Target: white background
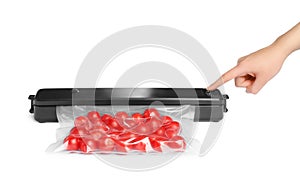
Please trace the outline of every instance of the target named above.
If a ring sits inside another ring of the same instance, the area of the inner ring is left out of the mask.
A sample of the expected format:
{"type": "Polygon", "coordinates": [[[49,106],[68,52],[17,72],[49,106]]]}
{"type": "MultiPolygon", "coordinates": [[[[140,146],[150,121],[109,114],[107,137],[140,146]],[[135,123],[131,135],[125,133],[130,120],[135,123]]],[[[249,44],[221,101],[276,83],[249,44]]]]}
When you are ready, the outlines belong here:
{"type": "MultiPolygon", "coordinates": [[[[203,44],[213,57],[221,72],[224,72],[235,65],[238,58],[267,45],[298,22],[300,17],[298,1],[240,1],[141,1],[111,1],[104,3],[96,1],[73,1],[9,1],[0,3],[0,57],[1,73],[0,77],[1,89],[1,125],[0,192],[102,192],[106,191],[137,192],[287,192],[299,192],[300,167],[299,88],[300,57],[299,52],[293,53],[286,61],[280,73],[257,95],[248,95],[241,89],[235,88],[232,81],[225,86],[226,92],[230,95],[229,108],[223,130],[214,148],[204,157],[191,156],[181,157],[163,168],[146,172],[128,172],[110,167],[91,156],[62,155],[44,153],[47,146],[55,141],[55,130],[59,125],[55,123],[41,124],[34,121],[28,112],[29,108],[28,94],[34,94],[41,87],[72,87],[79,67],[87,53],[101,40],[113,33],[129,27],[150,24],[171,26],[190,34],[203,44]]],[[[198,87],[207,87],[200,82],[198,87]]]]}

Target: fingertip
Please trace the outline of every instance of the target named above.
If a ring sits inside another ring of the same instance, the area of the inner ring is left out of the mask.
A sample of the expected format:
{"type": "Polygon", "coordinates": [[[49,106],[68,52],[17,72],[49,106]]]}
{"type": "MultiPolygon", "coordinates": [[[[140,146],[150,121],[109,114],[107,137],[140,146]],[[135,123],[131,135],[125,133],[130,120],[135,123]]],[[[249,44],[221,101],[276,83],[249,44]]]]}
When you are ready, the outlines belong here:
{"type": "Polygon", "coordinates": [[[216,90],[216,89],[221,85],[217,83],[219,82],[216,82],[212,84],[206,88],[208,91],[216,90]]]}
{"type": "Polygon", "coordinates": [[[218,79],[208,87],[207,86],[207,90],[211,91],[216,89],[223,84],[223,82],[222,78],[220,78],[218,79]]]}
{"type": "Polygon", "coordinates": [[[211,91],[216,89],[211,85],[212,86],[207,87],[206,90],[211,91]]]}

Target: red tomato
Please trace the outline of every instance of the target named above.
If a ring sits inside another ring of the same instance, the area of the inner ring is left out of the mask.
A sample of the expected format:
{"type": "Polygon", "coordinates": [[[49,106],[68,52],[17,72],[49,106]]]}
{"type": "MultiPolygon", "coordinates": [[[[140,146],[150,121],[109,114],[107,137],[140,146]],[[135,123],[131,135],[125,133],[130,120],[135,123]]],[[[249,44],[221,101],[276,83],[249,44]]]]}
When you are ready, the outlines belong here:
{"type": "Polygon", "coordinates": [[[174,141],[169,141],[164,143],[169,147],[173,149],[178,149],[182,148],[182,145],[181,144],[174,141]]]}
{"type": "Polygon", "coordinates": [[[98,120],[101,120],[101,118],[100,114],[96,111],[92,111],[88,113],[87,116],[89,120],[93,123],[98,120]]]}
{"type": "Polygon", "coordinates": [[[130,132],[126,132],[121,134],[118,136],[118,139],[122,141],[126,141],[130,139],[136,138],[138,135],[130,132]]]}
{"type": "Polygon", "coordinates": [[[104,122],[100,120],[96,120],[93,124],[93,128],[91,129],[95,130],[93,129],[101,130],[105,132],[106,132],[110,129],[109,128],[104,122]]]}
{"type": "Polygon", "coordinates": [[[169,124],[164,126],[166,130],[165,133],[165,135],[169,138],[171,138],[179,134],[180,130],[180,124],[178,122],[174,121],[170,123],[169,124]]]}
{"type": "Polygon", "coordinates": [[[178,135],[179,131],[180,130],[174,129],[168,129],[165,131],[165,135],[169,138],[172,138],[178,135]]]}
{"type": "Polygon", "coordinates": [[[110,152],[113,151],[114,147],[115,147],[115,143],[113,139],[109,137],[104,137],[100,139],[99,138],[99,142],[98,144],[99,150],[106,152],[110,152]]]}
{"type": "Polygon", "coordinates": [[[139,135],[141,136],[137,136],[133,138],[132,137],[132,141],[131,139],[128,143],[135,143],[144,139],[145,138],[147,137],[143,135],[139,135]]]}
{"type": "Polygon", "coordinates": [[[79,133],[77,128],[75,127],[70,130],[70,135],[77,136],[79,136],[79,133]]]}
{"type": "Polygon", "coordinates": [[[161,118],[161,119],[164,125],[166,125],[172,122],[173,121],[171,117],[169,116],[164,116],[162,117],[161,118]]]}
{"type": "Polygon", "coordinates": [[[106,124],[107,124],[107,125],[110,129],[120,131],[124,130],[124,129],[118,122],[115,118],[111,118],[113,119],[109,119],[106,124]]]}
{"type": "Polygon", "coordinates": [[[115,114],[115,118],[119,124],[123,129],[128,129],[129,127],[127,125],[125,121],[127,120],[128,116],[129,115],[125,112],[118,112],[115,114]]]}
{"type": "Polygon", "coordinates": [[[165,137],[165,127],[163,126],[161,127],[154,132],[153,134],[160,136],[165,137]]]}
{"type": "Polygon", "coordinates": [[[135,150],[139,150],[138,151],[146,153],[146,144],[144,142],[140,142],[138,143],[133,145],[133,149],[135,150]]]}
{"type": "Polygon", "coordinates": [[[98,148],[98,142],[96,140],[92,139],[85,139],[84,138],[83,143],[85,143],[87,147],[87,152],[93,152],[97,150],[98,148]]]}
{"type": "Polygon", "coordinates": [[[153,149],[154,150],[160,152],[162,152],[161,145],[159,141],[153,138],[149,137],[149,141],[151,145],[151,146],[153,149]]]}
{"type": "Polygon", "coordinates": [[[106,123],[110,120],[114,118],[112,116],[108,114],[104,114],[101,118],[101,120],[105,123],[106,123]]]}
{"type": "Polygon", "coordinates": [[[140,123],[139,125],[135,127],[132,131],[137,134],[142,135],[147,135],[152,133],[152,132],[151,128],[144,123],[140,123]]]}
{"type": "Polygon", "coordinates": [[[80,116],[76,118],[74,122],[75,127],[82,129],[87,129],[87,130],[91,128],[91,124],[88,118],[84,116],[80,116]]]}
{"type": "Polygon", "coordinates": [[[75,137],[84,137],[88,135],[88,131],[85,129],[79,129],[75,127],[70,131],[70,134],[68,135],[71,135],[75,137]]]}
{"type": "Polygon", "coordinates": [[[63,143],[66,143],[69,139],[74,138],[78,138],[70,135],[68,135],[68,136],[64,138],[63,143]]]}
{"type": "Polygon", "coordinates": [[[176,136],[172,138],[169,140],[176,141],[185,141],[185,139],[181,136],[176,136]]]}
{"type": "Polygon", "coordinates": [[[159,119],[155,117],[152,118],[148,121],[147,121],[146,125],[153,131],[155,131],[161,127],[162,125],[162,121],[159,119]]]}
{"type": "Polygon", "coordinates": [[[124,142],[114,139],[113,139],[115,143],[116,151],[119,152],[124,152],[122,153],[127,152],[126,148],[126,144],[125,146],[124,142]]]}
{"type": "Polygon", "coordinates": [[[136,126],[138,123],[131,119],[127,119],[123,122],[125,123],[123,124],[129,128],[136,126]]]}
{"type": "Polygon", "coordinates": [[[114,131],[112,132],[107,133],[107,137],[112,137],[110,138],[118,139],[119,135],[123,133],[119,131],[114,131]]]}
{"type": "Polygon", "coordinates": [[[144,120],[144,118],[142,114],[138,113],[133,113],[135,114],[132,114],[133,121],[137,122],[135,123],[143,122],[144,120]]]}
{"type": "Polygon", "coordinates": [[[72,136],[67,136],[64,140],[65,145],[66,143],[66,149],[70,151],[75,151],[79,149],[81,141],[79,138],[72,136]]]}
{"type": "Polygon", "coordinates": [[[106,136],[106,132],[104,130],[98,129],[94,129],[89,132],[91,137],[92,138],[96,140],[97,140],[105,136],[106,136]]]}
{"type": "Polygon", "coordinates": [[[174,129],[179,131],[180,130],[180,126],[179,122],[175,121],[173,121],[167,125],[165,125],[166,130],[169,129],[174,129]]]}
{"type": "Polygon", "coordinates": [[[85,153],[89,152],[87,150],[87,146],[83,141],[80,145],[79,150],[85,153]]]}
{"type": "Polygon", "coordinates": [[[105,132],[103,133],[107,133],[109,131],[109,127],[105,125],[101,126],[93,127],[93,130],[99,130],[105,132]]]}
{"type": "Polygon", "coordinates": [[[97,120],[93,122],[93,128],[91,129],[97,129],[105,131],[105,132],[109,130],[109,127],[101,120],[97,120]]]}
{"type": "Polygon", "coordinates": [[[115,118],[120,121],[125,122],[123,121],[129,117],[127,113],[125,112],[118,112],[115,114],[115,118]]]}
{"type": "Polygon", "coordinates": [[[184,150],[186,148],[186,144],[184,138],[180,136],[176,136],[172,138],[171,137],[170,141],[165,142],[166,145],[171,148],[174,149],[184,150]]]}
{"type": "Polygon", "coordinates": [[[153,108],[148,108],[150,109],[146,109],[144,112],[144,118],[148,118],[155,117],[159,118],[160,116],[159,112],[155,109],[153,108]]]}
{"type": "Polygon", "coordinates": [[[151,134],[150,136],[149,134],[149,138],[151,138],[155,140],[161,142],[170,140],[166,137],[162,136],[160,136],[155,134],[151,134]]]}

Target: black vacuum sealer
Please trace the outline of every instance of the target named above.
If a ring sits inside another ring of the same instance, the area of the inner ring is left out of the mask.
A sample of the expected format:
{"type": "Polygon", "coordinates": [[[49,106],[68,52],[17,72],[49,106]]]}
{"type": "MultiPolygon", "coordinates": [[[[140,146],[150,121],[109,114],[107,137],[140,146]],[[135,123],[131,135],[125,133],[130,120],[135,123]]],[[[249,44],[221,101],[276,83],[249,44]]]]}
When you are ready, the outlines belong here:
{"type": "Polygon", "coordinates": [[[34,119],[39,122],[57,122],[56,107],[59,106],[66,106],[81,105],[85,106],[92,105],[107,105],[143,105],[148,106],[154,103],[160,105],[171,106],[190,105],[195,106],[195,110],[194,121],[197,122],[208,122],[206,121],[217,122],[224,118],[223,117],[224,112],[227,112],[226,101],[229,97],[225,94],[223,94],[218,90],[211,91],[201,88],[57,88],[51,89],[41,89],[34,95],[30,95],[31,104],[30,113],[34,113],[34,119]]]}

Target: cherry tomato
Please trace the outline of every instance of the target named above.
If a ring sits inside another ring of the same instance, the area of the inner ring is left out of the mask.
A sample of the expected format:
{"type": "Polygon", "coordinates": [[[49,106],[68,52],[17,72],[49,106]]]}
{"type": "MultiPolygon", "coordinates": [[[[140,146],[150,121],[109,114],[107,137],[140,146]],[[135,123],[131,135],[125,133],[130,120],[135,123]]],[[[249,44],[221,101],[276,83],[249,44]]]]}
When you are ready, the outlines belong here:
{"type": "Polygon", "coordinates": [[[87,129],[87,130],[91,128],[91,126],[90,122],[88,118],[84,116],[80,116],[76,118],[74,122],[75,127],[82,129],[87,129]]]}
{"type": "Polygon", "coordinates": [[[147,135],[152,133],[152,131],[150,127],[146,124],[145,123],[141,123],[135,127],[132,131],[133,132],[140,135],[147,135]]]}
{"type": "Polygon", "coordinates": [[[64,139],[64,143],[66,144],[66,149],[70,151],[75,151],[79,149],[81,141],[79,138],[73,136],[69,136],[64,139]]]}
{"type": "Polygon", "coordinates": [[[119,124],[123,129],[128,129],[129,127],[127,125],[126,121],[129,116],[128,115],[126,112],[124,112],[120,111],[122,112],[118,112],[115,114],[115,118],[119,124]]]}
{"type": "Polygon", "coordinates": [[[181,144],[174,141],[169,141],[164,143],[169,147],[173,149],[178,149],[182,147],[182,145],[181,144]]]}
{"type": "Polygon", "coordinates": [[[112,137],[110,138],[118,139],[119,135],[123,133],[124,132],[118,131],[111,131],[113,132],[108,132],[107,135],[107,137],[112,137]]]}
{"type": "Polygon", "coordinates": [[[130,139],[136,138],[138,135],[134,133],[130,132],[126,132],[121,134],[120,134],[117,139],[119,139],[121,141],[126,141],[130,139]]]}
{"type": "Polygon", "coordinates": [[[105,123],[106,123],[110,120],[114,118],[112,116],[108,114],[104,114],[101,118],[101,120],[105,123]]]}
{"type": "Polygon", "coordinates": [[[171,138],[179,134],[180,130],[180,124],[178,122],[174,121],[170,123],[169,124],[164,126],[165,128],[165,135],[169,138],[171,138]]]}
{"type": "Polygon", "coordinates": [[[96,121],[101,120],[101,116],[100,115],[97,111],[92,111],[87,114],[87,118],[93,123],[96,121]]]}
{"type": "Polygon", "coordinates": [[[100,150],[105,152],[109,152],[113,151],[114,147],[115,147],[115,143],[113,139],[109,137],[102,137],[104,138],[100,138],[99,141],[98,145],[99,149],[100,150]]]}
{"type": "Polygon", "coordinates": [[[63,143],[69,142],[67,141],[72,138],[77,138],[77,137],[70,135],[68,135],[68,136],[64,138],[63,143]]]}
{"type": "Polygon", "coordinates": [[[80,129],[75,127],[73,128],[72,128],[69,135],[71,135],[75,137],[84,137],[88,135],[88,131],[85,129],[80,129]]]}
{"type": "Polygon", "coordinates": [[[154,150],[160,152],[162,152],[161,145],[159,141],[153,138],[149,137],[149,141],[151,145],[151,146],[153,149],[154,150]]]}
{"type": "Polygon", "coordinates": [[[172,138],[169,140],[176,141],[185,141],[185,139],[181,136],[176,136],[172,138]]]}
{"type": "Polygon", "coordinates": [[[118,122],[115,118],[111,118],[113,119],[109,119],[106,124],[107,124],[107,125],[110,129],[119,131],[123,131],[124,129],[118,122]]]}
{"type": "Polygon", "coordinates": [[[93,152],[97,150],[98,148],[98,142],[96,140],[92,139],[85,139],[84,138],[83,143],[85,143],[87,147],[87,152],[93,152]]]}
{"type": "Polygon", "coordinates": [[[102,120],[96,120],[93,124],[93,128],[91,129],[95,130],[93,129],[101,130],[105,132],[106,132],[110,129],[109,128],[102,120]]]}
{"type": "Polygon", "coordinates": [[[100,118],[99,120],[95,120],[93,123],[93,125],[94,127],[106,125],[105,124],[100,118]]]}
{"type": "Polygon", "coordinates": [[[144,112],[144,118],[148,118],[155,117],[159,118],[160,116],[159,112],[155,109],[153,108],[148,108],[150,109],[146,109],[144,112]]]}
{"type": "Polygon", "coordinates": [[[145,154],[146,150],[146,144],[144,142],[140,142],[136,144],[133,144],[132,149],[137,150],[141,152],[144,152],[145,154]]]}
{"type": "Polygon", "coordinates": [[[123,121],[129,117],[127,113],[125,112],[118,112],[115,114],[115,118],[120,121],[123,122],[125,122],[123,121]]]}
{"type": "Polygon", "coordinates": [[[129,128],[136,126],[138,123],[131,119],[127,119],[123,122],[125,123],[123,124],[129,128]]]}
{"type": "Polygon", "coordinates": [[[112,115],[105,114],[102,116],[102,120],[110,129],[115,130],[117,130],[122,131],[123,129],[116,119],[111,116],[112,115]]]}
{"type": "Polygon", "coordinates": [[[162,117],[161,118],[161,119],[164,125],[166,125],[172,122],[173,121],[171,117],[169,116],[164,116],[162,117]]]}
{"type": "Polygon", "coordinates": [[[83,141],[80,145],[79,150],[85,153],[89,152],[87,150],[87,146],[83,141]]]}
{"type": "Polygon", "coordinates": [[[124,152],[122,153],[127,152],[126,145],[125,146],[124,142],[111,138],[114,140],[117,153],[118,152],[124,152]]]}
{"type": "Polygon", "coordinates": [[[160,136],[165,137],[165,130],[166,130],[164,126],[161,127],[154,132],[153,134],[160,136]]]}
{"type": "Polygon", "coordinates": [[[149,135],[148,137],[160,142],[167,141],[169,140],[167,137],[161,136],[154,134],[149,135]]]}
{"type": "Polygon", "coordinates": [[[179,131],[178,129],[168,129],[165,131],[165,135],[169,138],[172,138],[178,135],[179,131]]]}
{"type": "Polygon", "coordinates": [[[159,119],[155,117],[152,118],[148,121],[147,121],[146,125],[153,131],[155,131],[161,127],[162,125],[162,121],[159,119]]]}
{"type": "Polygon", "coordinates": [[[173,121],[167,125],[165,125],[166,130],[169,129],[171,129],[180,130],[180,126],[179,122],[175,121],[173,121]]]}
{"type": "Polygon", "coordinates": [[[106,136],[106,132],[104,130],[100,129],[94,129],[89,132],[91,137],[92,138],[96,140],[97,140],[105,136],[106,136]]]}
{"type": "Polygon", "coordinates": [[[166,145],[171,148],[174,149],[184,150],[186,148],[186,144],[184,138],[180,136],[176,136],[172,138],[171,137],[170,141],[165,142],[166,145]]]}
{"type": "Polygon", "coordinates": [[[147,137],[143,135],[138,136],[133,138],[131,138],[133,139],[128,142],[129,143],[135,143],[144,139],[145,138],[147,137]]]}
{"type": "Polygon", "coordinates": [[[142,114],[138,113],[133,113],[135,114],[132,114],[133,121],[135,121],[137,123],[143,122],[144,120],[144,118],[142,114]]]}

